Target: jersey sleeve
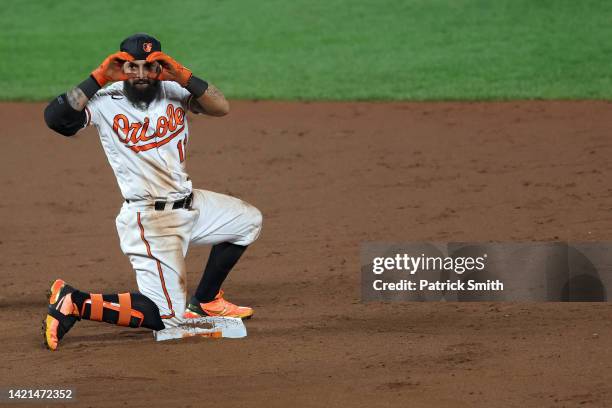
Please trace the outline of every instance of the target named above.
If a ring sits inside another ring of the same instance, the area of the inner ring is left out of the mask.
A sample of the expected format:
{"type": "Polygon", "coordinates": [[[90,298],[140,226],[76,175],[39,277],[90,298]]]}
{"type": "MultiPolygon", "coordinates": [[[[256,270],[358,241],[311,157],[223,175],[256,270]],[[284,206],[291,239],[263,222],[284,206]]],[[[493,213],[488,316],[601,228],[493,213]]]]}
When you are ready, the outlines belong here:
{"type": "Polygon", "coordinates": [[[191,93],[177,83],[173,81],[163,81],[164,90],[165,90],[167,98],[176,102],[180,104],[185,111],[189,111],[189,104],[191,97],[191,93]]]}
{"type": "Polygon", "coordinates": [[[97,126],[100,122],[100,107],[102,98],[99,93],[96,93],[88,102],[85,107],[86,117],[87,118],[86,123],[84,127],[91,125],[97,126]]]}

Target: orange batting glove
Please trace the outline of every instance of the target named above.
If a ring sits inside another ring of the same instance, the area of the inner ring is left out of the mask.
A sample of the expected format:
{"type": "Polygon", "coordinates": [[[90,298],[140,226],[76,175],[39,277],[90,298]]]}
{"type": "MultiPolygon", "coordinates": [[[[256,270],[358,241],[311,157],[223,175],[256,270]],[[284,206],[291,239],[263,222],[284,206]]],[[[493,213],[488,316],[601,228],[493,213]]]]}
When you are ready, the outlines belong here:
{"type": "Polygon", "coordinates": [[[101,88],[109,82],[123,81],[129,78],[127,74],[125,74],[122,68],[125,61],[133,61],[134,59],[128,52],[117,52],[107,57],[97,69],[92,72],[92,75],[101,88]]]}
{"type": "Polygon", "coordinates": [[[160,51],[156,51],[147,56],[146,61],[151,63],[155,62],[159,63],[161,67],[161,71],[156,74],[151,74],[158,80],[174,81],[185,87],[188,83],[192,75],[192,71],[188,69],[166,54],[160,51]]]}

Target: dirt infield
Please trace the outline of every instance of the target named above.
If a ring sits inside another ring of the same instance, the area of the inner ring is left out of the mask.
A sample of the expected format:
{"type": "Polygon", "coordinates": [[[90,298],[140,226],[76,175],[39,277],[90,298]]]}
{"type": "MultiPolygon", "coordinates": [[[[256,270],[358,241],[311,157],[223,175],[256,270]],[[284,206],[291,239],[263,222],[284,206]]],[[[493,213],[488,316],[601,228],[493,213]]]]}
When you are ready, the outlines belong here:
{"type": "MultiPolygon", "coordinates": [[[[53,386],[75,387],[79,406],[183,407],[391,406],[432,407],[606,407],[612,396],[612,308],[607,304],[532,304],[454,303],[364,304],[360,302],[359,243],[376,240],[610,240],[612,236],[612,186],[608,178],[612,171],[611,104],[602,102],[427,103],[415,104],[233,102],[231,115],[224,119],[192,118],[188,165],[195,187],[236,195],[256,205],[265,214],[263,236],[247,252],[225,285],[229,299],[255,307],[255,317],[246,324],[250,335],[244,340],[191,339],[157,344],[149,332],[87,322],[78,323],[55,354],[43,348],[39,328],[45,312],[45,290],[57,276],[84,290],[115,292],[137,288],[128,260],[120,252],[114,221],[122,200],[94,129],[68,140],[44,127],[41,104],[1,104],[2,139],[0,240],[2,277],[0,284],[0,387],[53,386]]],[[[207,255],[207,248],[192,248],[187,258],[189,288],[195,288],[207,255]]]]}

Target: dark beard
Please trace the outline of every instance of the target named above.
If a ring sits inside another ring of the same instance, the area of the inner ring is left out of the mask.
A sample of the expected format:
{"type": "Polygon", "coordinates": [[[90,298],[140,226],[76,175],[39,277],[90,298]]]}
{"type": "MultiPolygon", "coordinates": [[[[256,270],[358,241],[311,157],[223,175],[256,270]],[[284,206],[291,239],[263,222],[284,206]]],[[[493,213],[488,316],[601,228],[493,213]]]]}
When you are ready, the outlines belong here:
{"type": "Polygon", "coordinates": [[[159,92],[160,86],[160,81],[156,80],[149,82],[149,86],[144,90],[140,90],[133,86],[126,80],[124,83],[124,91],[127,98],[134,106],[145,109],[156,99],[159,92]]]}

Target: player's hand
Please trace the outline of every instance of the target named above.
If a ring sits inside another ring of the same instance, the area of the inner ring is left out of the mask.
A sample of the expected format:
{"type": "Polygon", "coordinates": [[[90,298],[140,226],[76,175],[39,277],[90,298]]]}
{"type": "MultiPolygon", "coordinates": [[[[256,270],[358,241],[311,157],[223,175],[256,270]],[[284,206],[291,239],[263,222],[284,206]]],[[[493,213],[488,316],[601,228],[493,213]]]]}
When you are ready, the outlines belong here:
{"type": "Polygon", "coordinates": [[[182,86],[186,86],[192,75],[191,71],[166,54],[160,51],[156,51],[147,56],[146,61],[151,63],[156,62],[161,66],[161,70],[156,74],[151,74],[151,78],[159,80],[174,81],[178,83],[182,86]]]}
{"type": "Polygon", "coordinates": [[[102,87],[109,82],[123,81],[129,78],[122,68],[125,61],[133,61],[134,59],[128,52],[117,52],[107,57],[97,69],[92,72],[92,75],[98,84],[102,87]]]}

